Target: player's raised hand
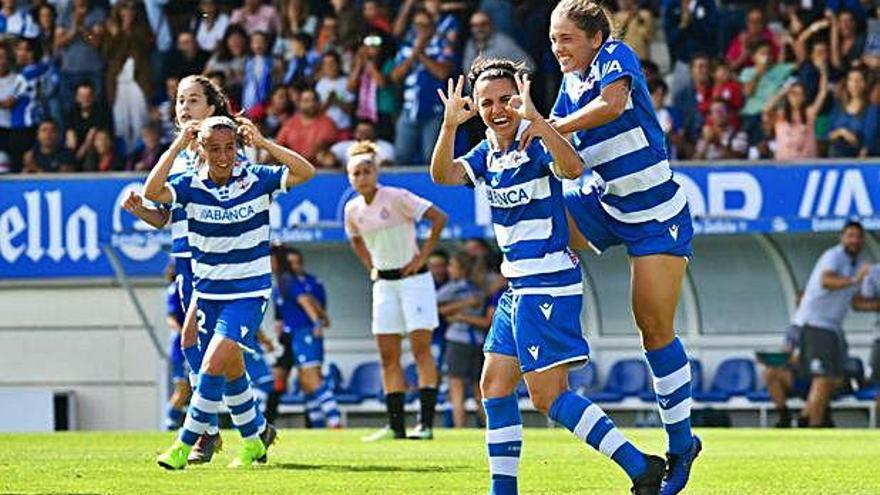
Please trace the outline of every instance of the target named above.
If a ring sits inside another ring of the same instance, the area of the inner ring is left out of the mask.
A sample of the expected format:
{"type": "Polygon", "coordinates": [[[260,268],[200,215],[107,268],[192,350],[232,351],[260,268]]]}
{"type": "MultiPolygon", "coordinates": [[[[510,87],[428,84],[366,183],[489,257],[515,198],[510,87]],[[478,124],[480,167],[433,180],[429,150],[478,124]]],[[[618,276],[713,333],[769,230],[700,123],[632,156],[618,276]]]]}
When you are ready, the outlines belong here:
{"type": "Polygon", "coordinates": [[[509,102],[510,107],[514,109],[523,119],[533,121],[542,118],[541,114],[537,110],[530,96],[531,81],[528,74],[515,74],[514,76],[518,91],[518,95],[513,96],[509,102]]]}
{"type": "Polygon", "coordinates": [[[143,207],[143,199],[140,194],[134,191],[129,191],[129,193],[122,205],[123,208],[130,213],[134,214],[138,211],[143,207]]]}
{"type": "Polygon", "coordinates": [[[476,114],[476,107],[471,98],[463,96],[464,84],[464,76],[460,75],[454,83],[453,78],[449,78],[447,82],[447,91],[445,95],[441,89],[437,90],[439,96],[444,105],[444,126],[457,127],[471,118],[476,114]]]}
{"type": "Polygon", "coordinates": [[[187,148],[190,144],[197,139],[199,130],[199,122],[195,121],[190,121],[185,123],[172,144],[172,147],[180,151],[187,148]]]}
{"type": "Polygon", "coordinates": [[[237,117],[236,119],[238,126],[237,132],[245,145],[260,148],[265,147],[266,139],[252,121],[243,117],[237,117]]]}

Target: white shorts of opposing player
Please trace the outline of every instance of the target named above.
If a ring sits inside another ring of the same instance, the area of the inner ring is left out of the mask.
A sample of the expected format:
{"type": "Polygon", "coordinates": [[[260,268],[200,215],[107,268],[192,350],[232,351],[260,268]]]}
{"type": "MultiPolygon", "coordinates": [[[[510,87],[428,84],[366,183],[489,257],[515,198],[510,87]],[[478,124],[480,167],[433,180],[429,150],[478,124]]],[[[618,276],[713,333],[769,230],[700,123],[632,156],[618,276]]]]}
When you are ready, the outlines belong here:
{"type": "Polygon", "coordinates": [[[378,280],[374,282],[373,289],[372,318],[372,334],[398,334],[405,335],[416,330],[434,330],[439,324],[436,293],[431,273],[422,273],[397,280],[378,280]]]}

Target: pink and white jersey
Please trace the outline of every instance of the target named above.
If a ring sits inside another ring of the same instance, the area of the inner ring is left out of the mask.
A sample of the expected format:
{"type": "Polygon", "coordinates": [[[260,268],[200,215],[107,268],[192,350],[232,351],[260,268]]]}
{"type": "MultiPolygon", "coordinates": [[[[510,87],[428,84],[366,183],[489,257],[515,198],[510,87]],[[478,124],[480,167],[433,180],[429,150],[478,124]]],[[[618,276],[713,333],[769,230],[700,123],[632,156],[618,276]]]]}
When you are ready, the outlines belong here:
{"type": "Polygon", "coordinates": [[[404,189],[380,185],[372,202],[368,205],[362,195],[349,201],[345,207],[345,229],[349,237],[362,237],[370,253],[374,267],[379,270],[388,270],[399,269],[409,263],[418,252],[416,238],[415,225],[432,205],[430,202],[404,189]]]}

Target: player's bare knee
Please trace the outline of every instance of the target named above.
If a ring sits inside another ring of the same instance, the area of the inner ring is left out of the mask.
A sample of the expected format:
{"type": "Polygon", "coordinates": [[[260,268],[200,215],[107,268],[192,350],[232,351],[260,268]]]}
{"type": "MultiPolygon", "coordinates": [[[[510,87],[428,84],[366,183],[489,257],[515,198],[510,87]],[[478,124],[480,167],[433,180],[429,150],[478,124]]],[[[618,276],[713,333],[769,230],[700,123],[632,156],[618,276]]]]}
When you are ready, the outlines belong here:
{"type": "Polygon", "coordinates": [[[535,387],[536,388],[530,388],[530,397],[535,408],[543,415],[547,416],[556,398],[560,395],[560,391],[553,389],[543,389],[535,387]]]}

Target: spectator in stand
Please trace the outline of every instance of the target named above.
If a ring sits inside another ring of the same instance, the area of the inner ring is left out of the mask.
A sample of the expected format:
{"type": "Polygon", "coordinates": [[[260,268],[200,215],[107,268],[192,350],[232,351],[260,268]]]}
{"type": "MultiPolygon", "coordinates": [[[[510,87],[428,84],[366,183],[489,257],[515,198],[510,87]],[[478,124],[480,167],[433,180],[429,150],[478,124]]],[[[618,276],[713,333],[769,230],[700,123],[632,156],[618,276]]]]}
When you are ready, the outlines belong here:
{"type": "Polygon", "coordinates": [[[715,0],[663,0],[664,24],[664,29],[673,71],[671,93],[676,96],[682,88],[686,86],[690,77],[688,67],[694,57],[698,54],[716,54],[717,9],[715,0]]]}
{"type": "Polygon", "coordinates": [[[312,39],[306,33],[297,33],[292,36],[288,43],[289,49],[285,58],[287,62],[287,67],[284,73],[283,82],[284,85],[290,85],[294,83],[312,81],[320,61],[320,56],[317,51],[311,49],[312,39]]]}
{"type": "Polygon", "coordinates": [[[393,133],[393,116],[398,110],[398,105],[396,87],[391,81],[389,76],[394,66],[394,61],[388,55],[388,39],[377,33],[372,33],[365,36],[354,58],[351,72],[348,78],[347,89],[358,96],[354,116],[359,119],[369,120],[377,124],[385,131],[381,133],[382,137],[391,137],[393,133]]]}
{"type": "Polygon", "coordinates": [[[748,149],[748,139],[745,133],[736,129],[730,122],[729,114],[726,103],[722,100],[716,100],[711,103],[709,113],[700,138],[697,144],[694,158],[704,160],[735,159],[741,159],[746,157],[748,149]]]}
{"type": "Polygon", "coordinates": [[[866,74],[863,70],[854,68],[847,72],[844,88],[840,91],[832,114],[830,130],[828,137],[830,143],[829,156],[836,158],[868,157],[869,141],[878,140],[877,131],[878,107],[870,104],[868,90],[866,74]]]}
{"type": "MultiPolygon", "coordinates": [[[[831,64],[829,43],[826,38],[810,34],[800,36],[795,44],[795,52],[803,59],[796,70],[795,74],[799,81],[804,85],[808,102],[812,102],[818,95],[818,86],[820,75],[823,70],[827,72],[829,83],[839,80],[839,72],[831,64]]],[[[814,28],[818,24],[814,24],[803,31],[809,33],[816,33],[822,30],[822,27],[814,28]]]]}
{"type": "Polygon", "coordinates": [[[317,33],[319,22],[317,17],[310,12],[310,3],[306,0],[280,0],[279,5],[281,20],[280,24],[281,28],[273,49],[273,55],[289,60],[288,53],[290,44],[294,36],[300,34],[304,34],[313,40],[317,33]]]}
{"type": "Polygon", "coordinates": [[[105,11],[97,7],[92,7],[89,0],[73,0],[73,10],[71,18],[66,21],[63,17],[56,35],[56,44],[60,50],[61,86],[61,99],[65,111],[69,111],[73,105],[75,89],[80,82],[89,81],[95,89],[96,95],[99,101],[105,101],[104,96],[105,65],[104,58],[99,50],[104,31],[105,11]]]}
{"type": "MultiPolygon", "coordinates": [[[[170,0],[136,0],[138,4],[142,2],[144,11],[140,14],[145,16],[155,41],[151,56],[152,76],[151,85],[159,91],[163,90],[162,85],[169,68],[175,64],[175,40],[172,34],[170,24],[166,14],[165,9],[170,0]]],[[[115,5],[120,0],[110,0],[111,5],[115,5]]]]}
{"type": "MultiPolygon", "coordinates": [[[[436,31],[439,35],[447,40],[455,46],[459,39],[460,27],[459,23],[455,16],[446,10],[451,4],[445,4],[443,0],[423,0],[422,6],[435,21],[436,25],[436,31]]],[[[416,35],[415,31],[411,30],[411,34],[416,35]]]]}
{"type": "Polygon", "coordinates": [[[62,146],[59,136],[58,124],[51,120],[45,120],[39,124],[37,134],[37,141],[33,148],[24,154],[24,173],[38,173],[42,172],[53,173],[70,173],[76,171],[76,163],[75,158],[69,150],[62,146]]]}
{"type": "Polygon", "coordinates": [[[0,4],[0,39],[16,37],[34,39],[40,37],[40,28],[28,9],[24,8],[16,8],[16,0],[3,0],[0,4]]]}
{"type": "Polygon", "coordinates": [[[713,84],[711,96],[712,100],[719,99],[725,101],[728,107],[734,126],[739,127],[738,113],[745,103],[741,85],[736,79],[730,68],[727,64],[722,62],[716,65],[713,75],[713,84]]]}
{"type": "Polygon", "coordinates": [[[335,14],[327,14],[322,20],[321,27],[318,33],[315,43],[315,50],[319,53],[324,53],[333,50],[343,50],[344,46],[340,43],[340,38],[338,34],[338,20],[335,14]]]}
{"type": "Polygon", "coordinates": [[[828,78],[827,69],[821,73],[818,96],[813,102],[808,104],[805,85],[798,82],[784,86],[769,103],[765,111],[767,119],[771,122],[776,140],[776,145],[773,157],[777,160],[794,160],[814,158],[819,157],[816,133],[816,122],[827,95],[828,78]]]}
{"type": "Polygon", "coordinates": [[[738,71],[743,68],[754,65],[755,52],[762,46],[768,46],[770,51],[769,62],[774,63],[780,60],[781,45],[767,25],[763,7],[753,7],[748,10],[746,21],[746,29],[737,36],[731,43],[726,52],[726,60],[733,71],[738,71]]]}
{"type": "Polygon", "coordinates": [[[843,72],[847,72],[858,60],[861,56],[865,47],[866,37],[863,19],[857,19],[854,13],[848,10],[842,10],[835,16],[829,11],[826,15],[830,23],[831,33],[831,60],[834,67],[843,72]]]}
{"type": "MultiPolygon", "coordinates": [[[[682,116],[681,126],[688,143],[695,143],[700,136],[711,99],[712,88],[711,77],[711,62],[707,55],[699,54],[693,57],[690,64],[690,80],[676,92],[672,92],[672,105],[682,116]]],[[[690,150],[682,149],[678,151],[680,157],[690,157],[690,150]]]]}
{"type": "Polygon", "coordinates": [[[686,148],[687,144],[684,137],[684,133],[680,126],[681,119],[676,109],[665,105],[668,88],[667,84],[660,78],[656,78],[647,80],[653,106],[666,139],[667,148],[669,159],[677,159],[679,149],[686,148]]]}
{"type": "Polygon", "coordinates": [[[458,39],[459,27],[458,22],[453,15],[443,12],[443,5],[441,0],[424,0],[419,7],[418,0],[405,0],[399,10],[394,22],[393,36],[398,39],[411,44],[417,36],[417,32],[412,23],[411,17],[419,10],[425,10],[435,23],[435,30],[438,36],[447,40],[454,45],[458,39]]]}
{"type": "Polygon", "coordinates": [[[383,167],[393,165],[394,155],[394,147],[390,142],[377,138],[376,126],[371,120],[360,120],[355,127],[353,139],[340,141],[334,144],[330,149],[335,158],[338,163],[344,163],[347,159],[349,149],[358,142],[367,140],[373,142],[377,148],[376,158],[379,166],[383,167]]]}
{"type": "Polygon", "coordinates": [[[77,164],[83,160],[87,151],[92,147],[95,133],[98,129],[111,129],[111,118],[104,105],[98,105],[96,101],[95,90],[91,83],[85,81],[76,86],[75,101],[75,106],[66,117],[67,127],[65,138],[65,146],[74,152],[77,164]]]}
{"type": "Polygon", "coordinates": [[[364,22],[359,9],[348,0],[330,0],[337,23],[336,34],[339,44],[338,48],[344,51],[355,48],[360,40],[364,27],[364,22]]]}
{"type": "Polygon", "coordinates": [[[154,122],[143,127],[140,134],[140,141],[139,145],[130,156],[128,161],[127,170],[142,172],[149,172],[158,163],[159,159],[166,149],[161,143],[161,126],[154,122]]]}
{"type": "Polygon", "coordinates": [[[123,170],[124,162],[121,155],[116,151],[113,138],[111,132],[106,129],[98,129],[95,133],[92,146],[87,152],[82,165],[82,170],[86,172],[107,172],[123,170]]]}
{"type": "Polygon", "coordinates": [[[177,91],[180,79],[174,76],[166,77],[165,84],[165,99],[155,107],[151,117],[153,121],[159,123],[161,130],[161,135],[160,140],[163,145],[169,146],[176,135],[177,131],[173,114],[173,110],[175,106],[177,91]]]}
{"type": "Polygon", "coordinates": [[[342,71],[342,59],[336,51],[326,52],[322,57],[320,75],[314,88],[323,104],[322,111],[334,121],[337,129],[343,136],[349,133],[351,128],[351,115],[355,108],[355,95],[347,89],[348,78],[342,71]]]}
{"type": "Polygon", "coordinates": [[[36,9],[35,15],[40,31],[41,52],[43,52],[44,62],[55,61],[56,56],[55,43],[55,33],[57,26],[57,16],[54,6],[45,3],[36,9]]]}
{"type": "MultiPolygon", "coordinates": [[[[467,413],[465,407],[466,391],[469,386],[473,393],[475,402],[480,403],[482,399],[479,383],[483,362],[482,346],[491,321],[485,321],[483,308],[485,296],[482,291],[471,279],[476,259],[466,253],[460,252],[452,256],[449,263],[449,281],[437,291],[438,312],[448,323],[445,335],[446,343],[445,366],[449,380],[449,397],[453,411],[453,424],[458,429],[467,425],[467,413]]],[[[478,406],[478,417],[482,415],[478,406]]]]}
{"type": "Polygon", "coordinates": [[[262,31],[263,32],[279,33],[281,30],[280,18],[274,6],[269,4],[264,4],[263,0],[244,0],[243,6],[233,11],[230,20],[231,23],[243,27],[249,35],[262,31]]]}
{"type": "Polygon", "coordinates": [[[784,62],[778,63],[773,63],[772,46],[768,41],[759,41],[753,52],[754,65],[743,69],[740,75],[740,81],[743,85],[743,91],[747,97],[746,102],[740,114],[742,121],[742,129],[748,135],[750,143],[755,143],[761,140],[762,135],[761,122],[761,115],[769,100],[778,92],[790,75],[794,67],[793,64],[784,62]]]}
{"type": "Polygon", "coordinates": [[[218,46],[223,41],[224,35],[230,23],[229,15],[219,10],[215,0],[201,0],[199,3],[200,16],[195,19],[191,28],[196,32],[196,40],[201,50],[208,52],[214,52],[218,46]]]}
{"type": "Polygon", "coordinates": [[[210,53],[200,48],[195,35],[189,31],[182,31],[177,35],[176,53],[174,59],[174,63],[169,69],[168,73],[180,79],[189,75],[200,74],[204,71],[205,65],[210,57],[210,53]]]}
{"type": "Polygon", "coordinates": [[[147,95],[152,95],[152,73],[151,58],[154,48],[152,44],[154,40],[150,27],[134,0],[121,0],[115,7],[107,24],[107,35],[104,40],[104,51],[107,62],[106,84],[107,92],[107,100],[112,106],[115,133],[117,137],[121,138],[127,150],[131,150],[142,128],[148,120],[147,95]]]}
{"type": "MultiPolygon", "coordinates": [[[[12,131],[12,122],[11,107],[14,100],[15,88],[18,74],[12,70],[12,65],[10,62],[10,55],[7,49],[0,43],[0,150],[6,151],[10,150],[13,146],[14,133],[12,131]]],[[[11,165],[13,159],[5,153],[5,162],[11,165]]]]}
{"type": "Polygon", "coordinates": [[[443,106],[436,92],[442,88],[453,69],[454,54],[452,44],[446,39],[436,34],[434,21],[426,10],[420,9],[413,14],[413,23],[416,33],[414,41],[402,45],[395,59],[396,65],[391,74],[392,81],[404,84],[404,96],[403,109],[396,125],[395,148],[397,152],[395,160],[399,165],[422,164],[429,163],[432,152],[432,144],[438,135],[443,113],[443,106]]]}
{"type": "Polygon", "coordinates": [[[462,71],[466,74],[478,56],[489,58],[500,58],[518,61],[524,61],[528,70],[533,72],[536,68],[535,63],[527,53],[511,38],[507,34],[496,32],[489,15],[482,11],[477,11],[470,17],[470,28],[471,36],[465,46],[462,59],[462,71]]]}
{"type": "Polygon", "coordinates": [[[369,30],[374,30],[380,32],[384,35],[392,35],[392,27],[385,8],[379,0],[364,0],[363,5],[362,16],[369,30]]]}
{"type": "Polygon", "coordinates": [[[250,55],[246,56],[245,67],[245,72],[241,103],[245,111],[260,106],[268,99],[271,90],[273,70],[273,59],[270,54],[269,35],[261,30],[251,34],[250,43],[250,55]]]}
{"type": "Polygon", "coordinates": [[[236,24],[230,24],[223,37],[223,41],[207,63],[204,71],[205,75],[215,72],[221,72],[225,79],[224,88],[228,90],[228,94],[236,101],[240,101],[241,91],[244,80],[245,63],[247,55],[248,43],[248,34],[242,27],[236,24]]]}
{"type": "Polygon", "coordinates": [[[627,44],[641,60],[650,60],[650,46],[653,40],[655,31],[655,23],[654,16],[648,8],[642,8],[637,0],[617,0],[618,11],[613,16],[614,26],[621,34],[618,38],[627,44]]]}
{"type": "Polygon", "coordinates": [[[295,151],[310,161],[314,160],[319,150],[328,146],[337,140],[337,129],[332,119],[321,112],[321,102],[315,90],[311,88],[306,88],[299,94],[298,111],[283,124],[276,138],[276,142],[280,145],[295,151]]]}
{"type": "Polygon", "coordinates": [[[23,154],[35,144],[37,127],[44,117],[44,113],[39,96],[39,91],[42,81],[48,70],[48,66],[40,62],[39,41],[31,39],[19,38],[15,43],[15,62],[19,70],[12,95],[0,103],[0,107],[11,109],[10,137],[5,150],[9,155],[13,165],[13,171],[21,170],[23,154]]]}
{"type": "Polygon", "coordinates": [[[427,267],[431,274],[434,281],[435,289],[438,289],[449,281],[448,265],[449,263],[449,256],[448,252],[442,249],[435,249],[428,258],[427,267]]]}
{"type": "Polygon", "coordinates": [[[56,20],[57,18],[55,8],[47,3],[34,8],[32,12],[40,28],[39,44],[42,55],[41,62],[47,65],[48,70],[41,84],[40,93],[41,103],[46,113],[46,117],[52,119],[63,129],[64,123],[64,106],[61,100],[60,88],[62,83],[57,52],[55,45],[56,20]]]}
{"type": "Polygon", "coordinates": [[[292,114],[292,104],[288,95],[288,88],[282,85],[275,87],[272,91],[268,104],[262,107],[260,114],[254,114],[248,115],[258,122],[262,135],[274,138],[278,132],[281,126],[292,114]]]}

